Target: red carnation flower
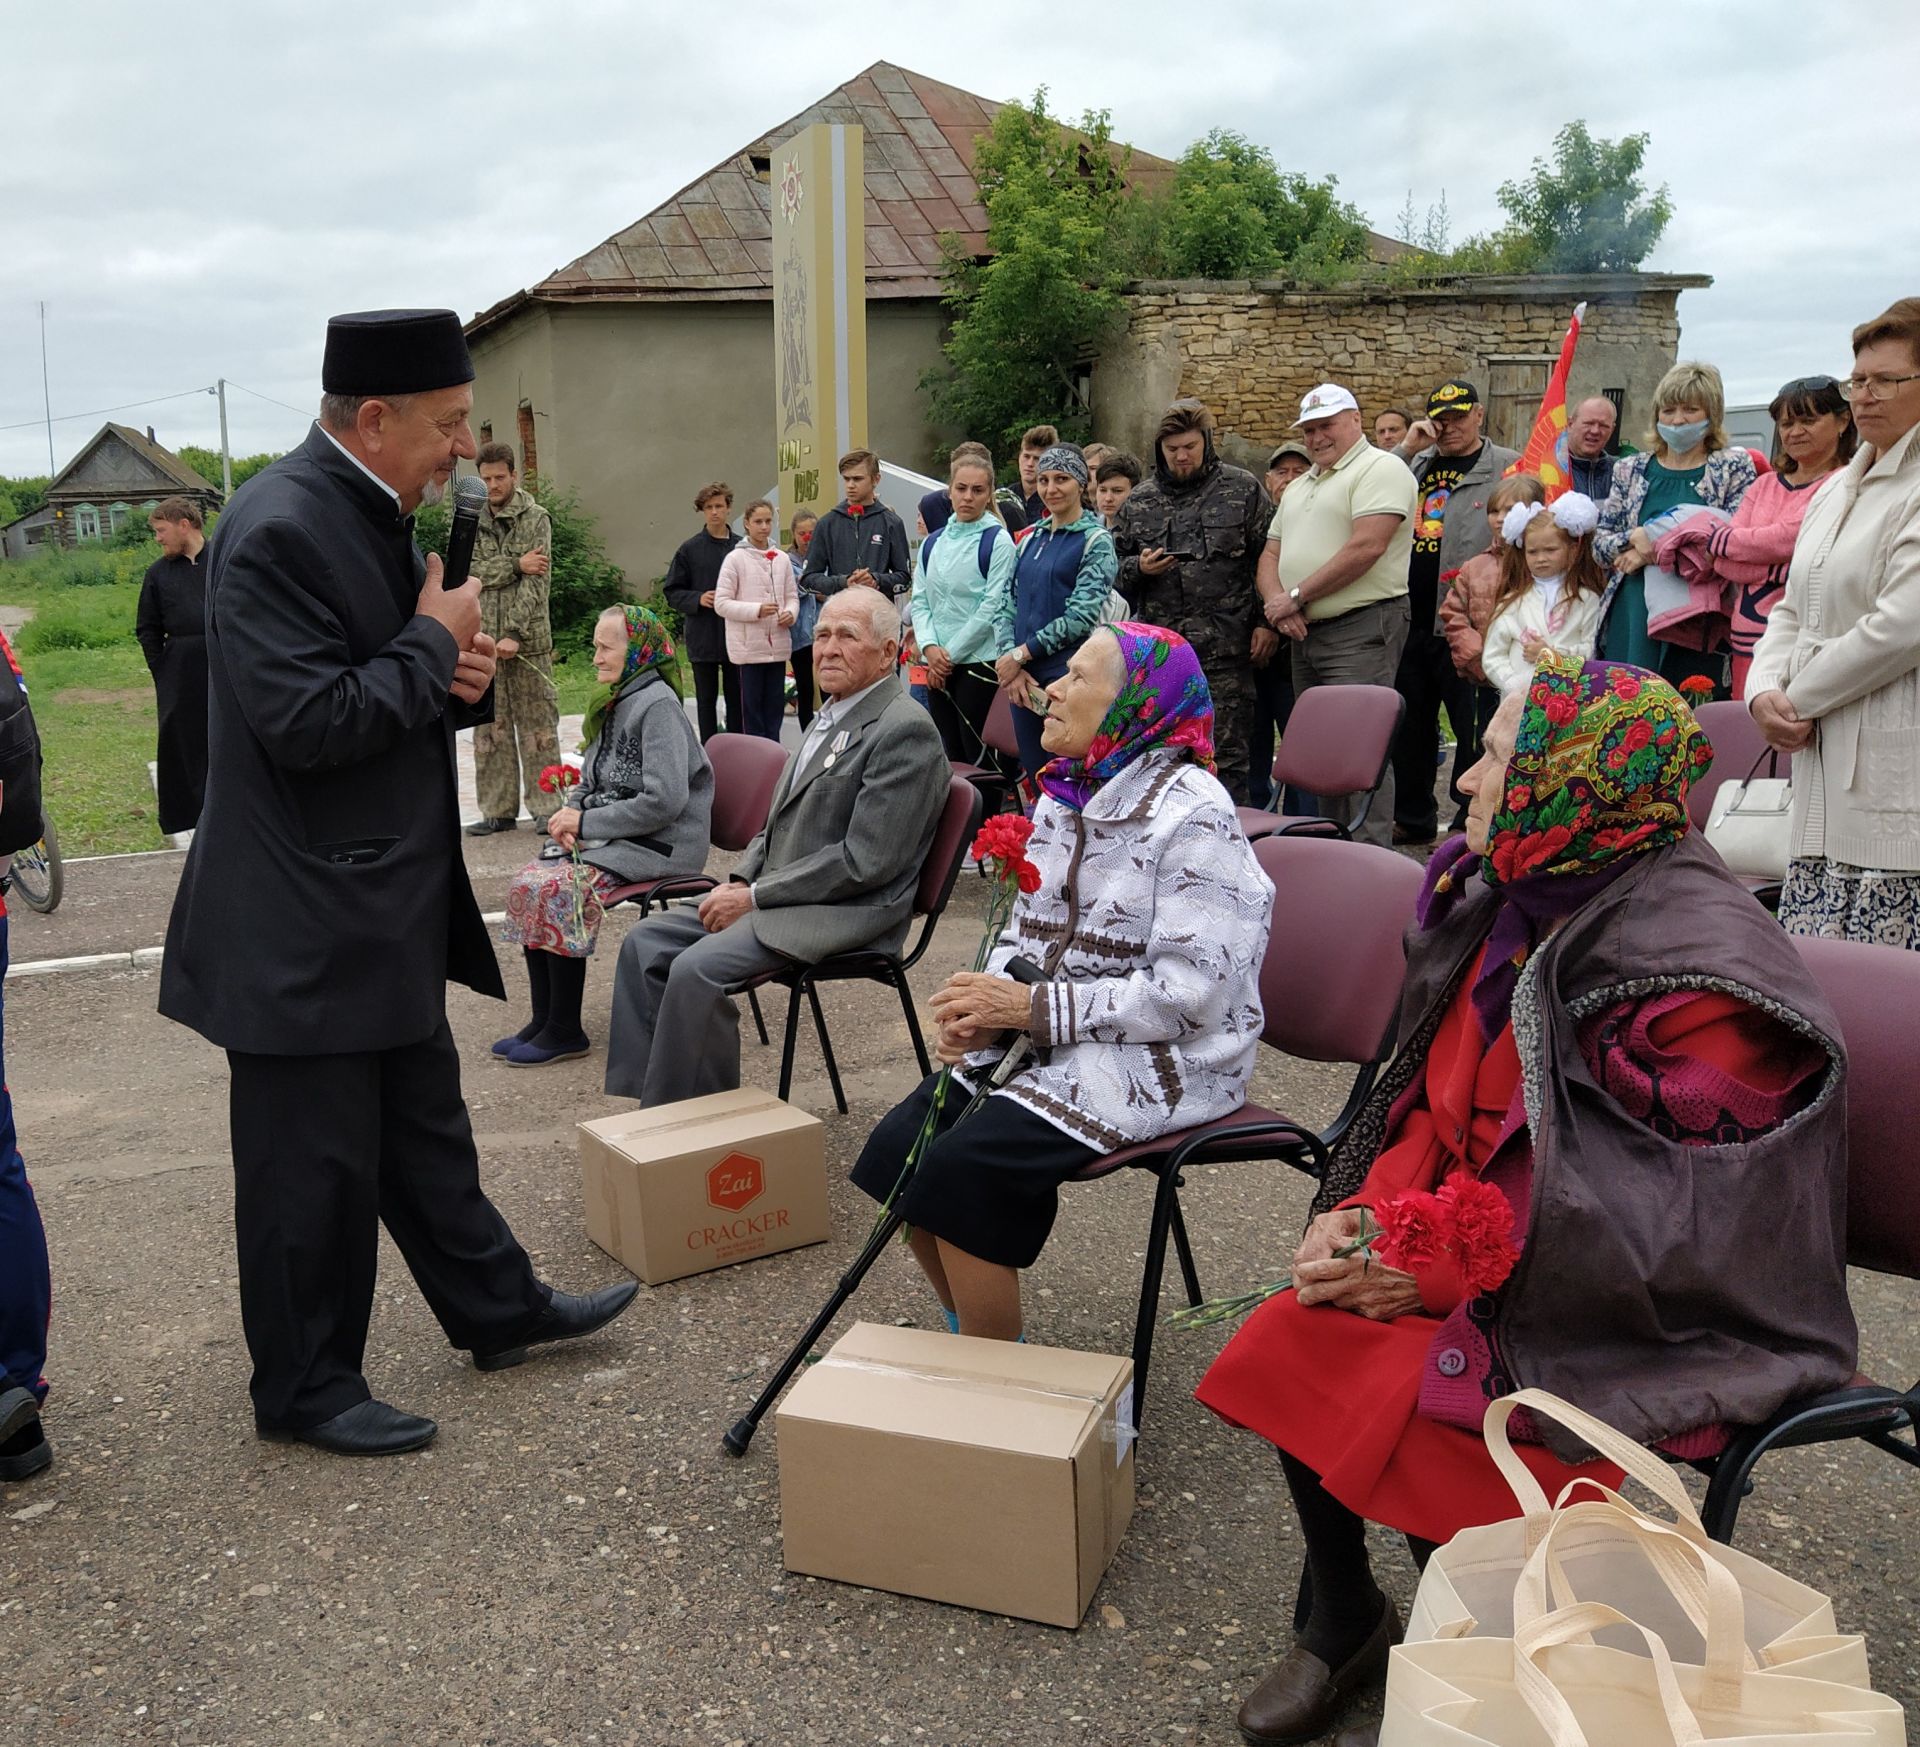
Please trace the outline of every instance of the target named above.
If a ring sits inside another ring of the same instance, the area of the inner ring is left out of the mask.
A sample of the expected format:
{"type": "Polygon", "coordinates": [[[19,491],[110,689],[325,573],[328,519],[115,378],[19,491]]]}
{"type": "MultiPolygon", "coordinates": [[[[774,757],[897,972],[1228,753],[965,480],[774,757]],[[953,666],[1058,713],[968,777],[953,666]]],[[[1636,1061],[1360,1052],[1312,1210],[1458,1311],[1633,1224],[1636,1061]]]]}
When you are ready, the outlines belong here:
{"type": "Polygon", "coordinates": [[[1029,895],[1038,891],[1042,883],[1042,877],[1036,865],[1030,861],[1023,858],[1016,865],[1016,878],[1021,892],[1029,895]]]}
{"type": "Polygon", "coordinates": [[[1378,1253],[1384,1264],[1409,1273],[1438,1260],[1446,1246],[1450,1222],[1445,1210],[1432,1192],[1410,1191],[1389,1199],[1373,1211],[1380,1230],[1378,1253]]]}
{"type": "Polygon", "coordinates": [[[1443,1184],[1434,1199],[1450,1230],[1452,1250],[1459,1264],[1469,1294],[1491,1292],[1507,1280],[1521,1252],[1513,1240],[1514,1209],[1499,1188],[1478,1178],[1456,1175],[1443,1184]]]}

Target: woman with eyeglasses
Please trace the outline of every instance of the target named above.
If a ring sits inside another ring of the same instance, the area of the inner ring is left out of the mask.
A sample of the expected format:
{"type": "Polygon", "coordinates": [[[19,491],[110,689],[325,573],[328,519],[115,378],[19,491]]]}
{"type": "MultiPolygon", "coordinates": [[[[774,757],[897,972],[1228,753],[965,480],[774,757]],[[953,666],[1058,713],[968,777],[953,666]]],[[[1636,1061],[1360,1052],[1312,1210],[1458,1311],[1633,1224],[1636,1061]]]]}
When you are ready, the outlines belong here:
{"type": "Polygon", "coordinates": [[[1769,744],[1794,756],[1791,855],[1779,915],[1788,931],[1920,950],[1920,434],[1920,297],[1903,299],[1853,332],[1854,370],[1844,386],[1861,446],[1809,503],[1793,552],[1784,594],[1767,620],[1748,678],[1749,709],[1769,744]]]}
{"type": "Polygon", "coordinates": [[[1611,492],[1602,508],[1594,545],[1598,561],[1614,573],[1603,605],[1597,652],[1606,660],[1651,669],[1674,683],[1699,674],[1720,685],[1726,669],[1722,653],[1663,639],[1650,631],[1644,570],[1655,561],[1656,545],[1678,511],[1701,506],[1731,516],[1757,475],[1753,457],[1745,448],[1733,445],[1724,426],[1725,400],[1721,373],[1712,365],[1682,361],[1670,368],[1655,389],[1655,420],[1647,451],[1625,457],[1615,465],[1611,492]]]}
{"type": "Polygon", "coordinates": [[[1729,622],[1733,697],[1744,698],[1752,657],[1771,612],[1783,593],[1796,538],[1816,486],[1851,459],[1858,437],[1842,385],[1832,376],[1812,376],[1785,383],[1768,408],[1776,433],[1771,459],[1774,471],[1761,476],[1745,491],[1730,521],[1694,516],[1658,543],[1659,562],[1669,569],[1684,552],[1708,589],[1716,588],[1729,622]]]}

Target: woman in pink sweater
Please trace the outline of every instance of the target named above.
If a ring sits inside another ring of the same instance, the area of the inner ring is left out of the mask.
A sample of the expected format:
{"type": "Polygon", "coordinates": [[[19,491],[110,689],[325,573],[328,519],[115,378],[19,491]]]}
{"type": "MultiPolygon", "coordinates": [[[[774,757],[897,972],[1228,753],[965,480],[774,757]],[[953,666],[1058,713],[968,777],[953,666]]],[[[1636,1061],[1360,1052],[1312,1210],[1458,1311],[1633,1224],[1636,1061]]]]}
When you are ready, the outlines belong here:
{"type": "Polygon", "coordinates": [[[1729,522],[1701,516],[1677,529],[1674,538],[1700,544],[1712,574],[1721,582],[1730,624],[1733,696],[1744,700],[1748,670],[1769,614],[1783,593],[1797,534],[1816,485],[1849,461],[1858,443],[1850,410],[1833,376],[1815,376],[1788,382],[1768,407],[1775,426],[1774,472],[1761,475],[1746,491],[1729,522]]]}
{"type": "Polygon", "coordinates": [[[715,590],[714,610],[725,620],[728,658],[739,671],[745,732],[779,742],[784,714],[784,679],[791,648],[789,629],[797,618],[798,596],[791,560],[771,539],[775,512],[766,500],[754,500],[742,515],[746,539],[725,556],[715,590]]]}

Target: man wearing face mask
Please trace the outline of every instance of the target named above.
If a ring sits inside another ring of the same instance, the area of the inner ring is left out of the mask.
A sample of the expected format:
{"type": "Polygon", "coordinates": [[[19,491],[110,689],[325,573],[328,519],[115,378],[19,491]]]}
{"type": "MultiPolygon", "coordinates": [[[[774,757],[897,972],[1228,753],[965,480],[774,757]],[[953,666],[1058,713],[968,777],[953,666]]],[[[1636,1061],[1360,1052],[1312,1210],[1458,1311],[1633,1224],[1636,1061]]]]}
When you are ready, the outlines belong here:
{"type": "Polygon", "coordinates": [[[412,540],[413,511],[439,497],[458,457],[473,458],[471,360],[452,311],[369,311],[329,322],[320,417],[304,444],[236,492],[209,546],[207,589],[210,759],[204,809],[181,878],[165,948],[159,1008],[228,1052],[240,1293],[257,1432],[343,1454],[386,1455],[423,1447],[436,1425],[375,1400],[361,1371],[383,1223],[449,1338],[486,1371],[518,1364],[530,1346],[590,1332],[615,1316],[637,1289],[631,1281],[582,1298],[549,1289],[482,1190],[444,997],[449,979],[498,998],[504,988],[460,855],[453,730],[490,717],[496,646],[481,627],[479,578],[446,590],[439,557],[423,558],[412,540]]]}

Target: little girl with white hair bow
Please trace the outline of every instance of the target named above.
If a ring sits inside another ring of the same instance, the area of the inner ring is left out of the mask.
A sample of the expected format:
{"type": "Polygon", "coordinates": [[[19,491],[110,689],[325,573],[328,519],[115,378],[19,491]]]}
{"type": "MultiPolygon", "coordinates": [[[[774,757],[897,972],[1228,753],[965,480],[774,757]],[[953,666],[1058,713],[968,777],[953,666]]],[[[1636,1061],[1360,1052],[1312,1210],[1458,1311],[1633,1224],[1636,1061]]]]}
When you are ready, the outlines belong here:
{"type": "Polygon", "coordinates": [[[1502,572],[1481,660],[1489,682],[1507,696],[1525,690],[1539,661],[1548,650],[1583,661],[1592,655],[1607,580],[1593,552],[1593,535],[1598,523],[1598,507],[1584,494],[1567,491],[1550,504],[1515,503],[1502,522],[1502,572]]]}

